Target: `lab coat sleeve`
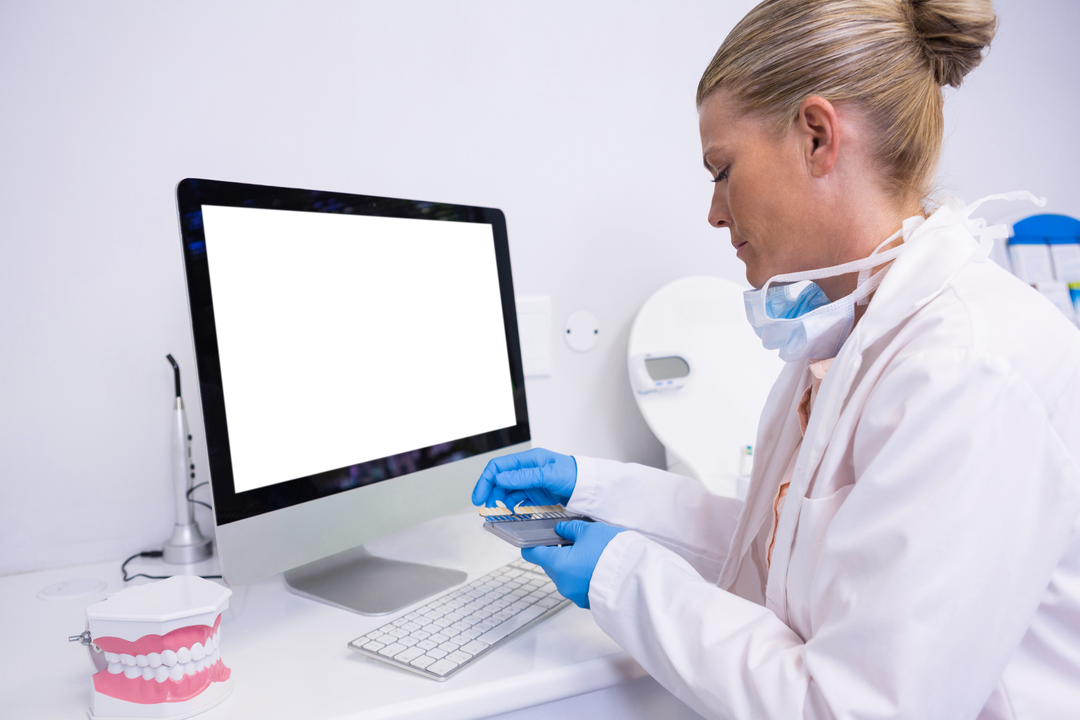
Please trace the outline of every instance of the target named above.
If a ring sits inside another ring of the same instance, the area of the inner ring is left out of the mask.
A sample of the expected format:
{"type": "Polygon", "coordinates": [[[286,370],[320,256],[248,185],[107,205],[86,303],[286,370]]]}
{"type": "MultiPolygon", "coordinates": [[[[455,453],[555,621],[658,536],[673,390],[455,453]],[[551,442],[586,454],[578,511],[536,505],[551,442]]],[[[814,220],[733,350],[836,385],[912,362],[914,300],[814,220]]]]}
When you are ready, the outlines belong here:
{"type": "Polygon", "coordinates": [[[566,509],[620,527],[634,529],[677,553],[693,566],[701,576],[715,580],[719,575],[743,506],[743,501],[713,495],[698,482],[688,478],[647,466],[575,456],[578,472],[575,489],[566,509]]]}
{"type": "MultiPolygon", "coordinates": [[[[798,566],[794,552],[789,572],[812,573],[808,598],[788,598],[789,612],[808,612],[812,631],[803,639],[772,613],[702,581],[676,558],[639,535],[624,532],[612,540],[597,564],[588,595],[597,623],[666,687],[706,717],[807,718],[976,718],[1030,624],[1080,511],[1079,437],[1065,436],[1043,400],[1003,362],[966,351],[941,351],[913,356],[885,373],[869,396],[851,440],[856,482],[837,492],[840,506],[827,524],[813,526],[813,503],[832,499],[803,500],[796,544],[821,550],[806,556],[816,567],[798,566]]],[[[1074,376],[1069,404],[1080,403],[1074,376]]]]}

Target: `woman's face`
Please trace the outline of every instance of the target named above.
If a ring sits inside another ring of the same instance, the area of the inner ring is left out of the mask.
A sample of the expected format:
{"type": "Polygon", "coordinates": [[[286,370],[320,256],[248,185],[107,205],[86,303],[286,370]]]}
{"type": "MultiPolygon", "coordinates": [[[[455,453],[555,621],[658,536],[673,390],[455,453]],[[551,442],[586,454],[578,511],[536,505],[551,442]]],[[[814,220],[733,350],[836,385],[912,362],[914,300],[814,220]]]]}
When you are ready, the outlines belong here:
{"type": "Polygon", "coordinates": [[[805,138],[795,130],[778,139],[762,120],[740,114],[724,92],[719,90],[706,97],[700,108],[699,121],[705,166],[715,180],[708,220],[715,228],[727,227],[738,258],[745,263],[747,280],[758,289],[771,277],[778,274],[825,267],[833,263],[835,252],[815,229],[819,224],[820,203],[815,202],[813,170],[806,163],[808,147],[805,138]]]}

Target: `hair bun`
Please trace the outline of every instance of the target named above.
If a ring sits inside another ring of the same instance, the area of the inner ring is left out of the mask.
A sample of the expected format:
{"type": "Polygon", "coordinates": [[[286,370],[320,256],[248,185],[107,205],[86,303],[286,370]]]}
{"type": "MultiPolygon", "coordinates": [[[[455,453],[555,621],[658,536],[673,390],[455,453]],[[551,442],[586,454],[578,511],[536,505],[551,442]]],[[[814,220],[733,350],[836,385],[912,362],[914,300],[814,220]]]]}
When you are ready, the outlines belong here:
{"type": "Polygon", "coordinates": [[[981,62],[983,49],[989,46],[994,37],[997,23],[991,0],[903,0],[910,13],[911,24],[924,49],[939,85],[960,86],[963,78],[981,62]]]}

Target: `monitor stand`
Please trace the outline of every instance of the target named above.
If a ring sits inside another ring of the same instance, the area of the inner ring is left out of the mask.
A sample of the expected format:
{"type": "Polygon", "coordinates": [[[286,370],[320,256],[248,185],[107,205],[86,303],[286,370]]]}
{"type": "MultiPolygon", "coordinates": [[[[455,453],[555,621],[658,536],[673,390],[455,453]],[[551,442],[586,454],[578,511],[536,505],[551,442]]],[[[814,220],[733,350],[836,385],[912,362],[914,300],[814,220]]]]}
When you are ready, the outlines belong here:
{"type": "Polygon", "coordinates": [[[464,582],[468,575],[463,571],[383,558],[370,554],[364,547],[360,546],[284,572],[287,589],[294,593],[347,610],[367,615],[380,615],[387,614],[464,582]]]}

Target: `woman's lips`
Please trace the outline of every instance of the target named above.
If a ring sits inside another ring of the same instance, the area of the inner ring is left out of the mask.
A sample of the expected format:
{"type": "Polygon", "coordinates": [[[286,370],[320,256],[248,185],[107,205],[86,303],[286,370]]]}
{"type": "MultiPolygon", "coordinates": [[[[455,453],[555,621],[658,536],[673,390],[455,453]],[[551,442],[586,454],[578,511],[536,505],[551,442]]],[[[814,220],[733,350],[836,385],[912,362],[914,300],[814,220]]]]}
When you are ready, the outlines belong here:
{"type": "Polygon", "coordinates": [[[747,242],[734,239],[732,239],[731,242],[736,251],[737,257],[739,253],[747,244],[747,242]]]}

